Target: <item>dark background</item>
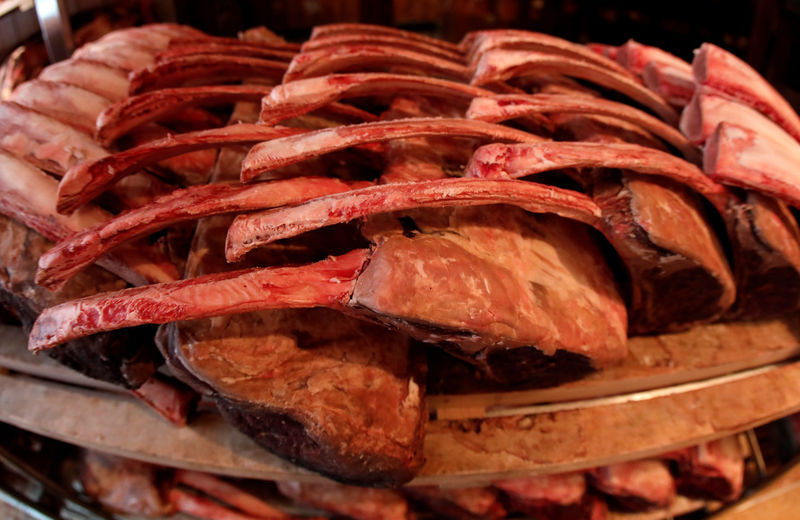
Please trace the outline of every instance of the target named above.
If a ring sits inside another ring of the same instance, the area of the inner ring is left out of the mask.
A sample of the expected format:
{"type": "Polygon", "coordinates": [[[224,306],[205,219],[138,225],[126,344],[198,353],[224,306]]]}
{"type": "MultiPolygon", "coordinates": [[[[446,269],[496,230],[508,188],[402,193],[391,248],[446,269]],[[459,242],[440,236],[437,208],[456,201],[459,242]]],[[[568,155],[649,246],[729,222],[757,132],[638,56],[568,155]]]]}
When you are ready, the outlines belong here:
{"type": "Polygon", "coordinates": [[[641,1],[515,0],[250,0],[175,0],[179,20],[217,35],[235,35],[238,30],[262,24],[292,40],[301,41],[309,35],[311,27],[318,24],[357,21],[397,26],[457,42],[469,30],[498,27],[521,28],[549,33],[577,42],[599,42],[619,45],[632,38],[642,43],[659,46],[691,62],[693,50],[706,40],[721,46],[747,60],[784,94],[797,109],[800,104],[800,0],[699,0],[641,1]]]}

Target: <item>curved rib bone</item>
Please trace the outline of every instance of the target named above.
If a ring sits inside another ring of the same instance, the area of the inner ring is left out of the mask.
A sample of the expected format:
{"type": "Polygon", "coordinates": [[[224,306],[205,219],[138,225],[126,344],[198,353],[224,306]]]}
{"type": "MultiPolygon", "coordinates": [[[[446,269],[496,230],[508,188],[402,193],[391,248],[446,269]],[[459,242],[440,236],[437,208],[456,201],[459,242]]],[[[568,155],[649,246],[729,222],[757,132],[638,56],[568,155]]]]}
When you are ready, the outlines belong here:
{"type": "Polygon", "coordinates": [[[381,70],[394,66],[410,67],[440,77],[463,81],[469,78],[470,73],[467,67],[447,59],[443,59],[419,52],[385,46],[371,45],[343,45],[337,47],[321,49],[297,55],[291,62],[283,80],[284,83],[305,78],[325,75],[346,70],[354,66],[365,68],[377,68],[381,70]]]}
{"type": "Polygon", "coordinates": [[[695,58],[692,64],[695,80],[700,85],[710,87],[743,102],[774,120],[796,139],[800,140],[800,118],[790,105],[760,74],[747,64],[732,54],[710,43],[704,43],[696,53],[695,58]]]}
{"type": "Polygon", "coordinates": [[[463,172],[466,177],[493,178],[517,178],[543,172],[567,168],[617,168],[631,170],[643,174],[664,176],[686,185],[703,195],[723,214],[727,204],[728,192],[724,187],[712,181],[696,166],[668,153],[638,145],[622,143],[564,142],[542,142],[509,145],[497,144],[485,145],[477,150],[463,172]]]}
{"type": "Polygon", "coordinates": [[[544,139],[526,132],[495,124],[461,119],[431,118],[411,118],[324,129],[301,135],[291,136],[261,143],[252,148],[242,164],[241,177],[242,182],[251,181],[262,173],[310,158],[362,144],[413,137],[439,136],[456,137],[467,137],[516,142],[537,142],[544,139]]]}
{"type": "Polygon", "coordinates": [[[265,124],[273,125],[288,118],[295,117],[342,99],[388,94],[393,95],[420,95],[466,100],[479,96],[493,95],[492,91],[456,82],[428,77],[386,73],[353,73],[351,74],[336,74],[293,81],[276,86],[263,100],[260,119],[265,124]]]}
{"type": "Polygon", "coordinates": [[[90,135],[94,132],[95,121],[99,114],[111,105],[112,101],[85,89],[68,84],[35,79],[21,84],[12,93],[8,100],[37,111],[90,135]]]}
{"type": "Polygon", "coordinates": [[[424,41],[409,39],[403,36],[376,33],[369,35],[346,33],[314,38],[307,41],[301,46],[301,52],[306,53],[322,49],[346,45],[374,45],[400,48],[431,55],[442,59],[446,59],[460,64],[464,64],[464,55],[459,52],[455,52],[438,45],[434,45],[424,41]]]}
{"type": "Polygon", "coordinates": [[[742,187],[768,194],[782,200],[795,207],[800,207],[800,154],[797,147],[789,148],[761,133],[731,123],[721,122],[706,144],[704,159],[704,170],[711,179],[725,184],[742,187]]]}
{"type": "Polygon", "coordinates": [[[112,249],[134,238],[149,234],[179,222],[225,213],[249,211],[299,203],[316,197],[364,186],[369,183],[348,183],[332,178],[295,178],[249,185],[227,184],[210,184],[190,187],[167,195],[146,206],[125,212],[113,218],[73,235],[59,243],[40,257],[36,280],[38,284],[54,290],[60,288],[71,278],[112,249]]]}
{"type": "Polygon", "coordinates": [[[391,27],[370,24],[354,23],[342,23],[336,24],[319,25],[313,28],[310,40],[318,39],[340,34],[351,35],[384,35],[397,37],[420,42],[445,49],[455,53],[461,53],[459,45],[443,40],[431,37],[421,34],[391,27]]]}
{"type": "Polygon", "coordinates": [[[557,56],[534,51],[513,51],[497,49],[485,52],[476,66],[471,82],[474,86],[503,81],[519,76],[543,74],[561,74],[586,80],[621,93],[649,108],[670,124],[678,124],[678,114],[662,98],[637,82],[630,77],[596,65],[563,56],[557,56]]]}
{"type": "Polygon", "coordinates": [[[250,144],[278,137],[305,132],[304,130],[285,128],[275,128],[252,124],[239,124],[216,129],[180,134],[155,141],[97,160],[84,162],[70,169],[64,176],[59,186],[57,210],[62,213],[69,212],[97,196],[109,186],[123,177],[134,173],[163,159],[198,150],[234,144],[250,144]]]}
{"type": "Polygon", "coordinates": [[[467,62],[471,63],[482,57],[487,52],[494,49],[519,50],[529,50],[569,57],[610,69],[624,75],[634,77],[623,66],[593,51],[586,46],[574,43],[555,36],[536,32],[517,30],[501,29],[497,30],[486,30],[468,35],[464,39],[472,41],[467,56],[467,62]]]}
{"type": "Polygon", "coordinates": [[[226,245],[226,258],[229,262],[236,261],[253,248],[316,229],[376,214],[425,207],[447,207],[503,204],[514,205],[534,213],[552,213],[600,228],[600,210],[591,199],[580,193],[542,185],[511,180],[496,180],[455,178],[380,185],[315,199],[300,205],[236,217],[229,229],[226,245]]]}
{"type": "Polygon", "coordinates": [[[29,340],[29,350],[36,352],[53,347],[70,340],[100,332],[151,323],[155,324],[271,309],[323,307],[344,308],[352,292],[355,281],[369,254],[369,250],[355,250],[344,255],[304,266],[255,269],[218,273],[170,283],[152,285],[96,295],[55,306],[44,310],[33,325],[29,340]]]}
{"type": "Polygon", "coordinates": [[[238,80],[251,78],[264,79],[270,79],[279,82],[287,68],[287,64],[283,62],[247,57],[242,57],[220,54],[206,54],[208,55],[182,56],[171,59],[164,60],[132,73],[130,77],[129,94],[133,95],[157,89],[180,86],[188,81],[209,83],[238,80]]]}
{"type": "MultiPolygon", "coordinates": [[[[57,181],[40,170],[10,154],[0,151],[0,212],[34,230],[49,240],[56,242],[84,229],[110,219],[111,215],[96,206],[87,206],[68,216],[61,215],[54,213],[57,185],[57,181]]],[[[100,265],[121,278],[135,285],[171,281],[179,278],[177,271],[169,261],[147,244],[132,244],[98,259],[100,265]]]]}
{"type": "Polygon", "coordinates": [[[180,57],[213,54],[219,54],[250,57],[289,62],[297,52],[278,48],[273,48],[241,42],[236,44],[217,42],[213,42],[183,45],[172,47],[157,54],[155,58],[157,62],[173,59],[180,57]]]}
{"type": "Polygon", "coordinates": [[[37,79],[62,83],[82,88],[113,101],[119,100],[127,97],[129,84],[127,76],[124,71],[95,62],[86,60],[70,59],[46,67],[37,79]]]}
{"type": "Polygon", "coordinates": [[[561,113],[584,113],[610,116],[633,123],[659,137],[679,150],[686,157],[691,160],[699,157],[698,150],[675,128],[648,114],[628,105],[600,98],[569,96],[554,94],[516,95],[511,94],[477,98],[473,100],[466,114],[467,118],[493,122],[499,122],[532,114],[556,112],[561,113]]]}
{"type": "Polygon", "coordinates": [[[115,39],[100,39],[82,46],[73,52],[73,58],[99,62],[110,67],[122,69],[128,72],[153,64],[155,52],[145,47],[135,45],[130,41],[115,39]]]}

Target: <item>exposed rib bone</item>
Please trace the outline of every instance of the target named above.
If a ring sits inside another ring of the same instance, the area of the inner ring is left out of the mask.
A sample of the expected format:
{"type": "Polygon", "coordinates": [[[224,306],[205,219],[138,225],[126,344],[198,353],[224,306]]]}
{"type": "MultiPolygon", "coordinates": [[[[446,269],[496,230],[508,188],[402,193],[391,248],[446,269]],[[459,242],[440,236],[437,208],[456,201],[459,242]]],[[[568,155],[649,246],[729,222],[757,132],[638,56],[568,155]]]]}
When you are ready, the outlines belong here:
{"type": "Polygon", "coordinates": [[[146,235],[179,222],[224,213],[249,211],[299,203],[316,197],[364,186],[369,183],[348,183],[332,178],[295,178],[248,185],[228,184],[207,184],[176,191],[158,199],[149,205],[126,212],[74,235],[56,245],[40,257],[36,283],[54,290],[60,288],[71,278],[118,245],[140,236],[146,235]]]}
{"type": "MultiPolygon", "coordinates": [[[[111,215],[96,206],[87,205],[69,216],[60,215],[54,212],[57,185],[57,181],[40,170],[9,154],[0,151],[0,212],[34,230],[49,240],[56,242],[84,229],[110,219],[111,215]]],[[[179,277],[176,268],[151,247],[144,244],[132,244],[98,259],[99,265],[134,285],[175,280],[179,277]]]]}
{"type": "Polygon", "coordinates": [[[771,195],[795,207],[800,207],[800,155],[796,147],[788,148],[760,133],[731,123],[721,122],[706,144],[704,159],[704,170],[713,180],[726,184],[743,187],[771,195]]]}
{"type": "Polygon", "coordinates": [[[376,33],[369,35],[349,33],[345,34],[338,34],[310,39],[302,45],[301,52],[305,53],[343,45],[375,45],[387,47],[395,47],[431,55],[442,59],[446,59],[458,63],[464,63],[464,55],[442,47],[418,40],[409,39],[403,36],[376,33]]]}
{"type": "Polygon", "coordinates": [[[467,63],[477,62],[487,51],[495,49],[518,50],[528,50],[568,57],[600,66],[617,72],[626,76],[632,76],[623,66],[601,55],[582,45],[571,42],[555,36],[536,32],[517,30],[501,29],[497,30],[486,30],[475,33],[471,40],[471,46],[467,54],[467,63]]]}
{"type": "Polygon", "coordinates": [[[665,176],[688,186],[703,195],[723,214],[728,200],[727,189],[711,180],[696,166],[668,153],[638,145],[623,143],[559,142],[541,142],[509,145],[497,144],[485,145],[477,150],[463,172],[466,177],[497,178],[517,178],[547,171],[569,168],[589,168],[598,167],[628,169],[644,174],[665,176]]]}
{"type": "Polygon", "coordinates": [[[220,501],[231,505],[244,512],[260,518],[271,519],[289,519],[289,516],[254,496],[210,474],[186,470],[177,470],[175,477],[176,482],[204,492],[220,501]]]}
{"type": "Polygon", "coordinates": [[[343,308],[349,299],[356,279],[369,254],[369,250],[355,250],[342,256],[299,267],[279,267],[218,273],[165,284],[158,284],[91,296],[46,309],[40,314],[31,331],[29,349],[35,352],[54,347],[67,341],[99,332],[150,323],[162,323],[271,309],[323,307],[343,308]]]}
{"type": "Polygon", "coordinates": [[[114,68],[92,61],[71,59],[48,66],[41,73],[37,79],[54,82],[58,82],[82,88],[113,101],[119,100],[127,97],[129,84],[127,76],[122,70],[114,68]]]}
{"type": "Polygon", "coordinates": [[[570,112],[612,116],[635,124],[654,134],[681,151],[683,155],[691,160],[699,159],[698,150],[675,128],[648,114],[628,105],[599,98],[568,96],[555,94],[537,94],[535,95],[499,95],[488,98],[474,98],[466,114],[468,118],[492,122],[499,122],[529,115],[530,113],[570,112]]]}
{"type": "Polygon", "coordinates": [[[154,60],[154,53],[151,49],[133,44],[127,40],[101,39],[84,45],[76,50],[73,55],[73,59],[81,59],[98,62],[113,68],[118,68],[129,72],[152,64],[154,60]]]}
{"type": "Polygon", "coordinates": [[[214,54],[220,54],[251,57],[272,60],[289,62],[296,53],[293,51],[240,42],[236,44],[216,42],[208,42],[172,47],[156,55],[156,61],[162,61],[183,56],[188,56],[214,54]]]}
{"type": "Polygon", "coordinates": [[[273,125],[288,118],[295,117],[342,99],[389,94],[390,95],[420,95],[462,100],[466,101],[474,97],[492,95],[492,91],[447,80],[418,76],[383,73],[355,73],[351,74],[336,74],[293,81],[276,86],[263,100],[260,120],[266,124],[273,125]]]}
{"type": "Polygon", "coordinates": [[[287,67],[286,63],[277,61],[255,58],[216,54],[191,56],[180,56],[173,59],[164,60],[132,73],[130,78],[129,93],[133,95],[157,89],[181,86],[189,82],[215,83],[222,81],[231,81],[251,78],[270,79],[279,82],[287,67]]]}
{"type": "Polygon", "coordinates": [[[101,147],[88,135],[58,121],[12,102],[1,102],[0,107],[0,146],[44,170],[60,176],[68,169],[84,161],[96,160],[107,155],[106,151],[101,147]]]}
{"type": "Polygon", "coordinates": [[[251,181],[262,173],[310,158],[362,144],[412,137],[438,136],[483,138],[498,141],[525,142],[537,142],[544,139],[526,132],[495,124],[461,119],[429,118],[413,118],[345,126],[320,130],[301,135],[277,139],[258,144],[250,150],[242,165],[241,178],[243,182],[251,181]]]}
{"type": "Polygon", "coordinates": [[[168,490],[168,499],[171,505],[178,511],[194,517],[210,520],[278,520],[285,518],[284,516],[254,516],[242,513],[236,510],[227,508],[218,502],[195,493],[174,487],[168,490]]]}
{"type": "Polygon", "coordinates": [[[507,80],[514,77],[542,74],[561,74],[586,80],[622,93],[652,110],[670,124],[678,124],[678,114],[662,98],[629,77],[593,64],[562,56],[556,56],[534,51],[513,51],[496,49],[488,51],[483,55],[475,68],[471,83],[475,85],[480,85],[507,80]]]}
{"type": "Polygon", "coordinates": [[[654,62],[650,62],[643,70],[643,79],[646,86],[660,95],[668,102],[675,107],[684,107],[690,100],[694,92],[695,88],[694,82],[691,74],[687,75],[680,69],[654,62]]]}
{"type": "Polygon", "coordinates": [[[292,207],[281,208],[237,217],[229,228],[226,246],[226,260],[236,261],[253,248],[316,229],[376,214],[426,207],[447,207],[503,204],[514,205],[535,213],[554,213],[563,217],[580,221],[599,228],[600,210],[587,196],[579,193],[542,185],[511,180],[466,179],[459,178],[380,185],[323,197],[292,207]]]}
{"type": "Polygon", "coordinates": [[[342,23],[340,24],[334,24],[320,25],[313,28],[311,35],[312,40],[339,34],[354,35],[364,34],[365,35],[384,35],[398,37],[421,42],[448,50],[455,53],[461,52],[459,45],[439,39],[430,37],[417,33],[390,27],[369,24],[353,23],[342,23]]]}
{"type": "Polygon", "coordinates": [[[462,81],[469,79],[470,72],[466,66],[419,52],[385,46],[371,45],[343,45],[338,47],[326,48],[297,55],[292,61],[283,79],[284,83],[304,78],[319,76],[345,71],[354,66],[358,66],[362,69],[370,69],[385,70],[390,67],[410,67],[435,76],[462,81]]]}
{"type": "Polygon", "coordinates": [[[94,132],[95,121],[99,114],[111,105],[112,101],[85,89],[66,84],[40,80],[31,80],[22,84],[13,91],[9,100],[44,114],[90,135],[94,132]]]}
{"type": "Polygon", "coordinates": [[[800,140],[800,119],[791,106],[760,74],[747,64],[732,54],[710,43],[704,43],[696,54],[692,65],[695,79],[698,84],[712,88],[741,101],[760,111],[775,121],[796,139],[800,140]]]}
{"type": "Polygon", "coordinates": [[[692,72],[691,65],[687,62],[668,52],[656,47],[642,44],[630,38],[626,43],[619,47],[616,54],[616,59],[619,64],[636,75],[642,75],[646,66],[650,63],[654,62],[675,68],[679,70],[690,77],[692,72]]]}
{"type": "Polygon", "coordinates": [[[57,208],[59,212],[69,212],[95,197],[113,183],[125,176],[136,172],[163,159],[198,150],[236,144],[248,144],[283,136],[306,132],[304,130],[285,128],[275,128],[251,124],[241,124],[210,130],[180,134],[139,146],[98,160],[84,162],[70,169],[64,176],[59,186],[57,208]]]}

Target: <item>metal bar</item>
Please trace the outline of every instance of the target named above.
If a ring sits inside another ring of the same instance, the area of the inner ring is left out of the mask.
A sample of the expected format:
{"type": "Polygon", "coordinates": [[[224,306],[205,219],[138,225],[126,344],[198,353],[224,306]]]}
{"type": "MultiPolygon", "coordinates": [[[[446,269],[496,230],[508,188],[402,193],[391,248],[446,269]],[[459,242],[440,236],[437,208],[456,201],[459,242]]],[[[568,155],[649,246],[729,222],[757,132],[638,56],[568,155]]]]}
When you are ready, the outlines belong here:
{"type": "Polygon", "coordinates": [[[35,0],[35,6],[39,23],[50,61],[54,63],[69,58],[74,48],[72,33],[67,10],[63,0],[35,0]]]}

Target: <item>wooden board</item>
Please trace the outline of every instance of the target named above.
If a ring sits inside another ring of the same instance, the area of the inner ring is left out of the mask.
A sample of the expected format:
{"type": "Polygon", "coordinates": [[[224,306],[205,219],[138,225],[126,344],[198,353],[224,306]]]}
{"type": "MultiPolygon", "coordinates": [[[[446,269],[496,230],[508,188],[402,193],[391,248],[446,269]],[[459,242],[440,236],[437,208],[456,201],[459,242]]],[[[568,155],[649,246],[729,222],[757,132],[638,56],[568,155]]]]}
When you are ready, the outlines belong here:
{"type": "MultiPolygon", "coordinates": [[[[690,331],[673,334],[631,338],[629,342],[630,355],[619,365],[590,375],[584,379],[555,387],[534,390],[453,395],[428,395],[427,402],[429,409],[437,419],[468,419],[527,412],[519,408],[540,403],[554,403],[589,399],[650,389],[668,387],[684,383],[704,380],[712,377],[779,362],[800,354],[800,317],[758,322],[713,324],[694,328],[690,331]]],[[[44,355],[34,356],[26,350],[26,338],[19,328],[0,325],[0,366],[23,373],[57,381],[116,391],[116,387],[88,378],[53,361],[44,355]]]]}
{"type": "MultiPolygon", "coordinates": [[[[646,391],[576,403],[566,403],[556,408],[482,419],[432,421],[428,426],[425,447],[426,463],[413,483],[464,486],[486,484],[498,478],[569,471],[652,456],[671,449],[696,444],[742,431],[800,410],[800,361],[755,369],[743,373],[660,391],[646,391]]],[[[0,375],[0,420],[59,440],[151,462],[236,476],[277,480],[319,480],[323,478],[271,455],[232,428],[218,414],[201,414],[187,428],[174,428],[141,405],[121,395],[35,379],[21,375],[0,375]]]]}

